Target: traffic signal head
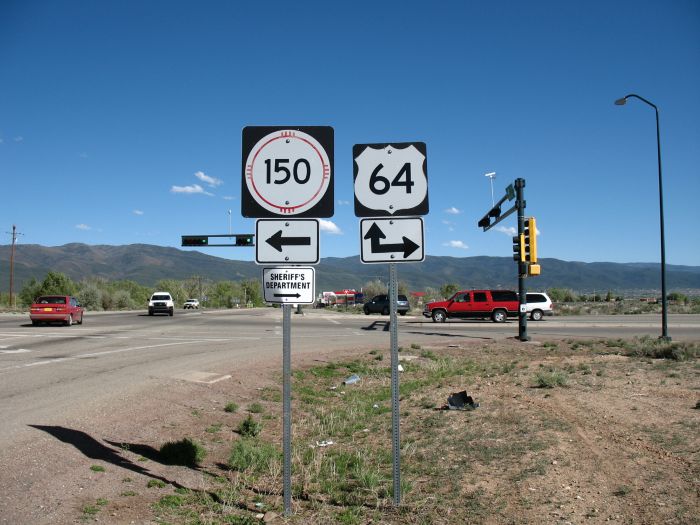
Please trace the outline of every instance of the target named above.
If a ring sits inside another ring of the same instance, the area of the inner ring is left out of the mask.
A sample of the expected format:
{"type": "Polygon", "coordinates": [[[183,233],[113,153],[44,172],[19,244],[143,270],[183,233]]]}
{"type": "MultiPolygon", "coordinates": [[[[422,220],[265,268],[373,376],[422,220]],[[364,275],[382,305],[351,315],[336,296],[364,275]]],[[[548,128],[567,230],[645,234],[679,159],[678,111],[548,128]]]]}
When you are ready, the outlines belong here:
{"type": "Polygon", "coordinates": [[[484,216],[478,223],[478,227],[484,228],[484,229],[488,227],[490,224],[490,220],[488,216],[484,216]]]}
{"type": "Polygon", "coordinates": [[[518,262],[525,262],[525,256],[524,235],[521,234],[512,238],[513,242],[513,259],[518,262]]]}
{"type": "Polygon", "coordinates": [[[530,263],[536,263],[537,261],[536,219],[533,216],[525,219],[524,229],[525,245],[525,260],[530,263]]]}
{"type": "Polygon", "coordinates": [[[244,247],[249,246],[254,246],[254,234],[238,234],[234,236],[236,240],[235,245],[244,247]]]}
{"type": "Polygon", "coordinates": [[[208,245],[208,236],[182,236],[181,246],[186,247],[184,246],[189,246],[200,247],[208,245]]]}

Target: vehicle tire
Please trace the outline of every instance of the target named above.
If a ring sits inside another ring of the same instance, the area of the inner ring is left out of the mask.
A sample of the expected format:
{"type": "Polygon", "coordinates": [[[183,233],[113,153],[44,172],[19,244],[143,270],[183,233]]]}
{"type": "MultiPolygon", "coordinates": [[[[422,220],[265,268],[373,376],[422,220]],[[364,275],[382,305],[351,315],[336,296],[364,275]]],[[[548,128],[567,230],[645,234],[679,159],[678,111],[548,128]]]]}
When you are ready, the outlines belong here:
{"type": "Polygon", "coordinates": [[[149,316],[153,316],[154,314],[154,310],[151,308],[149,308],[148,313],[149,316]]]}
{"type": "Polygon", "coordinates": [[[507,317],[507,315],[506,311],[501,309],[496,309],[492,314],[492,321],[496,323],[502,323],[506,321],[507,317]]]}
{"type": "Polygon", "coordinates": [[[67,326],[71,326],[73,323],[73,318],[72,313],[71,316],[70,314],[65,322],[66,327],[67,326]]]}
{"type": "Polygon", "coordinates": [[[33,320],[31,322],[33,327],[34,326],[38,326],[40,324],[39,321],[33,320]]]}
{"type": "Polygon", "coordinates": [[[169,310],[169,316],[171,316],[171,318],[174,314],[174,310],[175,309],[171,308],[169,310]]]}
{"type": "Polygon", "coordinates": [[[405,316],[407,312],[398,312],[401,316],[405,316]]]}
{"type": "Polygon", "coordinates": [[[443,310],[437,309],[432,312],[432,318],[433,322],[440,322],[442,323],[446,322],[447,316],[446,317],[446,312],[443,310]]]}
{"type": "Polygon", "coordinates": [[[80,321],[79,320],[78,324],[82,325],[83,323],[84,314],[81,314],[80,321]]]}
{"type": "Polygon", "coordinates": [[[382,315],[389,315],[389,309],[385,307],[382,312],[382,315]]]}
{"type": "Polygon", "coordinates": [[[365,307],[363,310],[365,315],[370,315],[370,313],[369,308],[365,307]]]}
{"type": "Polygon", "coordinates": [[[531,313],[531,319],[534,321],[538,321],[542,320],[543,316],[543,312],[540,310],[533,310],[531,313]]]}

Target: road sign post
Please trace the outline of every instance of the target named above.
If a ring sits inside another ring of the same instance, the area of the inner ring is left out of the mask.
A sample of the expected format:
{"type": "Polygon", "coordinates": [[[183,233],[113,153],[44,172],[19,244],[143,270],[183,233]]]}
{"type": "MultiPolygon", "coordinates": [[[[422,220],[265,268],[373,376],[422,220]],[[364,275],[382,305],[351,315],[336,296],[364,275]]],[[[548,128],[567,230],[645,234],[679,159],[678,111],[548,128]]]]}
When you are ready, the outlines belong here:
{"type": "Polygon", "coordinates": [[[397,294],[398,290],[396,265],[390,262],[389,266],[390,276],[389,283],[390,305],[390,332],[391,376],[392,404],[392,445],[393,467],[393,501],[395,506],[400,505],[401,501],[400,468],[400,418],[399,395],[399,374],[397,308],[397,294]]]}
{"type": "MultiPolygon", "coordinates": [[[[333,128],[328,126],[247,126],[242,131],[242,180],[241,211],[243,216],[260,219],[256,222],[256,263],[277,265],[316,264],[320,261],[319,244],[319,217],[333,217],[334,206],[333,169],[333,128]]],[[[284,512],[287,517],[291,514],[291,310],[292,304],[312,304],[315,299],[315,271],[312,267],[290,266],[263,267],[262,278],[264,300],[268,303],[281,304],[283,313],[283,490],[284,512]]]]}
{"type": "Polygon", "coordinates": [[[421,262],[425,257],[423,227],[422,219],[415,216],[425,215],[429,212],[426,147],[424,142],[404,143],[360,144],[353,147],[354,175],[355,216],[365,218],[360,221],[361,259],[363,263],[389,263],[390,329],[392,421],[393,483],[393,500],[395,507],[401,504],[400,469],[400,425],[398,360],[397,277],[396,262],[421,262]]]}

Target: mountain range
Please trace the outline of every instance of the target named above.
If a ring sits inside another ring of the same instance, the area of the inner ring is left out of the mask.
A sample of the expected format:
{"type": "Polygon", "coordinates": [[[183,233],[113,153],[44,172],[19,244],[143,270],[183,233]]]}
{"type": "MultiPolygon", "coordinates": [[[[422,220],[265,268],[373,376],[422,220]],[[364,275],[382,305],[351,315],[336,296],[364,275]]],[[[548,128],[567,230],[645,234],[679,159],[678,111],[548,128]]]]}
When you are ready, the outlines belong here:
{"type": "MultiPolygon", "coordinates": [[[[14,289],[20,290],[23,283],[33,277],[41,281],[50,270],[64,273],[76,281],[93,276],[114,280],[131,280],[150,287],[161,279],[185,279],[196,275],[216,281],[261,278],[261,267],[252,262],[225,259],[193,251],[185,251],[175,248],[143,244],[114,246],[73,243],[60,246],[16,245],[14,262],[14,289]]],[[[601,292],[611,290],[616,294],[634,292],[652,292],[660,290],[660,269],[658,263],[573,262],[546,258],[540,260],[542,275],[527,280],[527,289],[570,288],[580,293],[601,292]]],[[[468,257],[428,256],[423,263],[397,264],[399,280],[405,282],[411,291],[420,291],[428,287],[438,288],[447,283],[454,283],[464,288],[496,288],[517,289],[517,268],[512,258],[482,256],[468,257]]],[[[316,291],[361,288],[366,282],[376,279],[388,282],[388,264],[362,264],[358,255],[344,258],[326,257],[316,268],[316,291]]],[[[666,265],[667,291],[700,291],[700,266],[666,265]]],[[[9,291],[10,245],[0,246],[0,291],[9,291]]]]}

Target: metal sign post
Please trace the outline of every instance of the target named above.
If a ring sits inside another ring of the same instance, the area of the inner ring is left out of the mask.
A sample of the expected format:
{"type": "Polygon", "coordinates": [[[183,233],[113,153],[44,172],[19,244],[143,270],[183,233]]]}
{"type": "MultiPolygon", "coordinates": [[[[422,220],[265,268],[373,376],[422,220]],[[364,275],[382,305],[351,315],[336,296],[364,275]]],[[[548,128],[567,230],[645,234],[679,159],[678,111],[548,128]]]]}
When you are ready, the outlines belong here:
{"type": "Polygon", "coordinates": [[[291,479],[291,365],[291,304],[282,304],[283,316],[283,457],[283,488],[284,512],[287,517],[291,514],[291,498],[292,494],[291,479]]]}
{"type": "Polygon", "coordinates": [[[400,505],[401,499],[400,470],[400,422],[399,399],[399,380],[398,337],[397,314],[397,272],[395,263],[389,263],[390,277],[389,281],[390,309],[391,379],[392,415],[392,444],[393,466],[393,499],[395,507],[400,505]]]}

